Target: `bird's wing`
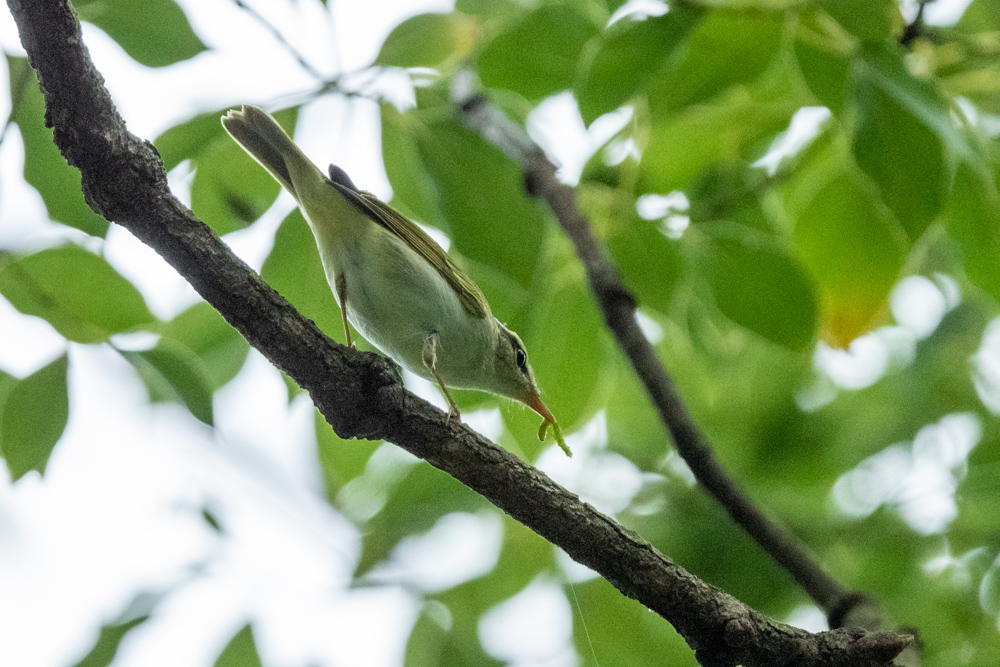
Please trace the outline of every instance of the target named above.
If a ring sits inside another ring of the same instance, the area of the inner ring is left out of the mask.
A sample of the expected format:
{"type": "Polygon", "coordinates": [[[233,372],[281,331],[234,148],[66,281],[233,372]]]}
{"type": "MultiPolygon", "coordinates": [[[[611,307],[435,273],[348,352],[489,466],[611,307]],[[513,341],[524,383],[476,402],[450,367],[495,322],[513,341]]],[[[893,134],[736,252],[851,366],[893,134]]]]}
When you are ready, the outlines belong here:
{"type": "Polygon", "coordinates": [[[491,314],[487,300],[478,286],[451,258],[445,251],[418,226],[370,193],[358,190],[338,181],[330,180],[330,185],[373,221],[393,234],[430,263],[433,268],[440,274],[456,293],[465,311],[472,317],[485,318],[491,314]]]}

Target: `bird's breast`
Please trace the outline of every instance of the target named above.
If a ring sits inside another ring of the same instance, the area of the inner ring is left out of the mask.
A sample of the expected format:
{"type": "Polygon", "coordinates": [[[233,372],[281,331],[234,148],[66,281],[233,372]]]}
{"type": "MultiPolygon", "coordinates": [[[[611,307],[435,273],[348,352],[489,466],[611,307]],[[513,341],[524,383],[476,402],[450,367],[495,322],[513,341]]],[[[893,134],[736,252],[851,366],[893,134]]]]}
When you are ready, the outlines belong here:
{"type": "Polygon", "coordinates": [[[475,318],[466,312],[453,288],[431,265],[397,237],[372,223],[367,234],[358,234],[320,249],[328,281],[336,294],[336,277],[343,274],[345,282],[348,320],[368,341],[399,363],[420,376],[433,379],[423,362],[424,341],[434,333],[437,337],[437,369],[447,385],[458,387],[482,387],[485,383],[483,376],[494,350],[495,336],[493,317],[475,318]]]}

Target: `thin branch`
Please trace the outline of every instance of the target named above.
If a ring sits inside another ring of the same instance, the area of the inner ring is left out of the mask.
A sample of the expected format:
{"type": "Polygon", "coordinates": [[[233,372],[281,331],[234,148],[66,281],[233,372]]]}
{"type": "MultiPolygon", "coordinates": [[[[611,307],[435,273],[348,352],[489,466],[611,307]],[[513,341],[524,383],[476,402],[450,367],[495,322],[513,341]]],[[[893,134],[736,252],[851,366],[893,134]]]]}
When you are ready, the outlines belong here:
{"type": "Polygon", "coordinates": [[[708,441],[691,417],[655,350],[639,329],[636,318],[636,299],[625,286],[617,270],[593,234],[589,222],[576,206],[574,190],[555,179],[556,168],[520,127],[505,116],[501,110],[487,102],[484,96],[472,94],[472,81],[469,74],[463,73],[454,80],[453,97],[462,120],[504,151],[523,167],[526,186],[530,194],[546,201],[574,246],[588,277],[591,288],[609,328],[639,377],[681,455],[701,485],[723,506],[733,519],[773,558],[779,563],[827,614],[828,618],[846,613],[842,608],[845,601],[861,602],[863,598],[848,593],[809,556],[797,540],[774,524],[729,475],[717,460],[708,441]]]}
{"type": "Polygon", "coordinates": [[[270,32],[273,36],[293,57],[305,71],[318,80],[324,80],[324,75],[317,70],[282,34],[276,27],[255,9],[249,5],[243,0],[232,0],[235,4],[246,12],[256,20],[266,29],[270,32]]]}
{"type": "Polygon", "coordinates": [[[924,11],[927,4],[934,0],[920,0],[917,13],[913,21],[906,25],[900,37],[899,41],[902,46],[907,47],[916,39],[922,35],[925,27],[924,20],[924,11]]]}
{"type": "Polygon", "coordinates": [[[912,637],[844,629],[815,634],[780,624],[683,570],[635,534],[601,514],[537,470],[458,422],[446,423],[445,414],[405,390],[393,364],[378,355],[356,351],[333,343],[228,250],[215,234],[169,193],[160,159],[153,146],[128,133],[84,47],[77,21],[66,0],[8,0],[31,64],[37,69],[56,143],[70,164],[80,168],[85,197],[93,208],[152,247],[263,354],[309,392],[317,407],[340,436],[390,440],[459,480],[583,564],[597,571],[622,592],[668,619],[695,650],[700,663],[714,667],[787,665],[863,667],[883,665],[912,641],[912,637]]]}

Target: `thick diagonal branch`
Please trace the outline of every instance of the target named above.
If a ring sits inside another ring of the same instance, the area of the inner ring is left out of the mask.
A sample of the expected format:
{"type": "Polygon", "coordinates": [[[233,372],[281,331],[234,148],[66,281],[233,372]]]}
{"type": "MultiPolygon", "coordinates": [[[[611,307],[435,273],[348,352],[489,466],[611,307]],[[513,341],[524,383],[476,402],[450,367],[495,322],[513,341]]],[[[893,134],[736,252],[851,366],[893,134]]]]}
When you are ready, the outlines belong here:
{"type": "Polygon", "coordinates": [[[600,513],[532,467],[460,424],[446,422],[444,414],[405,390],[392,364],[377,355],[358,352],[333,343],[250,270],[202,223],[170,194],[156,149],[128,133],[82,43],[79,25],[66,0],[8,0],[33,67],[38,73],[56,143],[69,163],[80,169],[86,199],[94,209],[125,228],[154,249],[263,354],[309,392],[317,407],[341,437],[381,438],[397,444],[459,480],[582,563],[599,572],[626,595],[639,601],[671,622],[695,650],[704,665],[882,665],[911,641],[908,637],[843,630],[813,634],[775,622],[683,570],[636,535],[600,513]]]}

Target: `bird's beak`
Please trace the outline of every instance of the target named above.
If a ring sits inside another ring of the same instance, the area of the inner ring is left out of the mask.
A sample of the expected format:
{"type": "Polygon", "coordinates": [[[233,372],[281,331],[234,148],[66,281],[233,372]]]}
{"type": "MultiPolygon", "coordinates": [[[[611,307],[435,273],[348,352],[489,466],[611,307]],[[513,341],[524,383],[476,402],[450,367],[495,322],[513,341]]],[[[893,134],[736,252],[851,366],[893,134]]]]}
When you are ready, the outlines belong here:
{"type": "Polygon", "coordinates": [[[533,389],[528,389],[525,397],[523,401],[526,405],[543,417],[548,422],[555,422],[554,417],[542,401],[538,392],[533,389]]]}
{"type": "Polygon", "coordinates": [[[529,407],[543,417],[543,421],[540,426],[538,434],[539,440],[544,441],[548,427],[551,425],[553,430],[553,434],[560,448],[565,452],[567,456],[572,456],[570,449],[563,438],[561,429],[558,423],[552,414],[542,401],[537,391],[532,388],[527,391],[523,402],[529,407]]]}

